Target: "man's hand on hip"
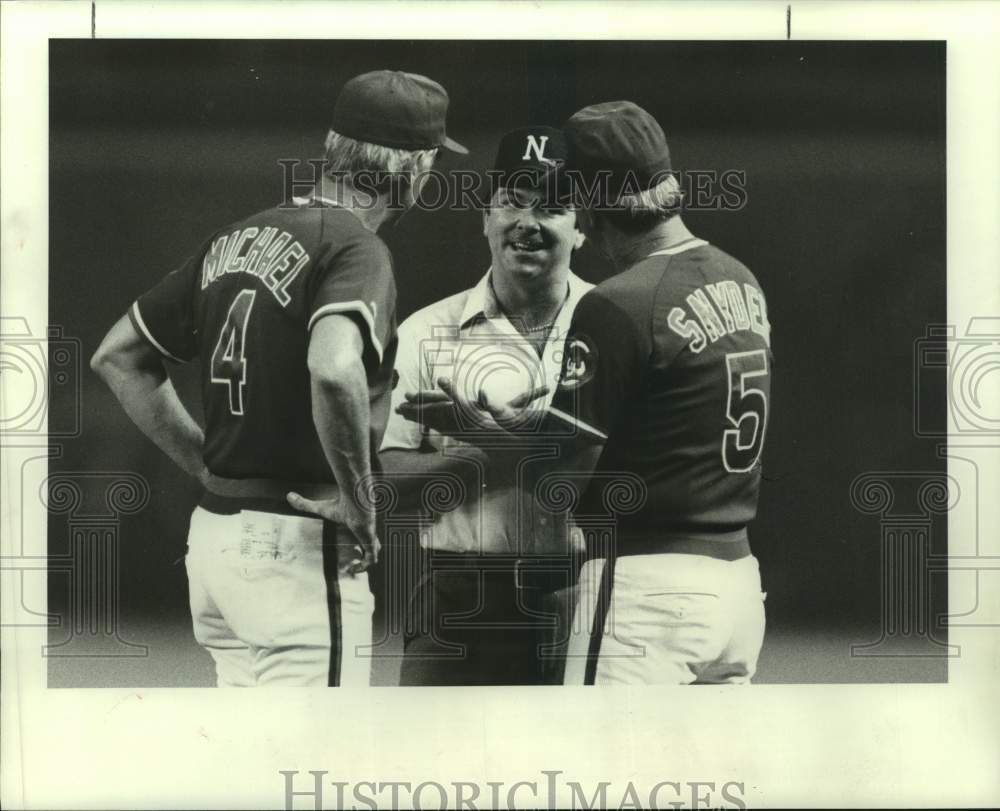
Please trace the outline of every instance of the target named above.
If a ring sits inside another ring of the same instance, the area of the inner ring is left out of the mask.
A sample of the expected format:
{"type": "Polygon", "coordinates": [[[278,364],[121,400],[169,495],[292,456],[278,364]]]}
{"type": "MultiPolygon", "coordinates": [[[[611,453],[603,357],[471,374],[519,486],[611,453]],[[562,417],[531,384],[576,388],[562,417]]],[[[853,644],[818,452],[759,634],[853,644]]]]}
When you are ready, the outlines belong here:
{"type": "Polygon", "coordinates": [[[326,520],[346,527],[358,542],[354,548],[356,557],[347,568],[352,575],[360,573],[377,563],[381,545],[376,533],[375,509],[359,506],[354,498],[347,497],[342,493],[331,499],[319,500],[308,499],[297,493],[291,492],[287,494],[287,502],[297,510],[316,515],[326,520]]]}

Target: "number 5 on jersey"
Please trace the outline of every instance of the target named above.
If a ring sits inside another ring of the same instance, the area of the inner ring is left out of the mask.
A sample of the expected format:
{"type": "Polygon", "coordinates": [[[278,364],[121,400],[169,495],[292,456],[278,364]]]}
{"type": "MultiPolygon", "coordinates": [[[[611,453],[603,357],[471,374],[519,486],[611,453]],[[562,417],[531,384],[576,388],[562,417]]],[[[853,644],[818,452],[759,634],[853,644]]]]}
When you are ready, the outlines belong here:
{"type": "Polygon", "coordinates": [[[725,469],[732,473],[743,473],[751,471],[757,463],[762,451],[767,419],[767,397],[764,391],[752,385],[754,378],[767,377],[768,373],[766,352],[762,350],[728,353],[725,357],[729,390],[726,416],[733,428],[723,431],[722,456],[725,469]]]}
{"type": "Polygon", "coordinates": [[[233,301],[229,309],[211,359],[211,383],[228,386],[229,404],[230,412],[234,415],[244,415],[245,389],[247,382],[247,361],[245,342],[247,328],[256,293],[256,290],[242,290],[233,301]]]}

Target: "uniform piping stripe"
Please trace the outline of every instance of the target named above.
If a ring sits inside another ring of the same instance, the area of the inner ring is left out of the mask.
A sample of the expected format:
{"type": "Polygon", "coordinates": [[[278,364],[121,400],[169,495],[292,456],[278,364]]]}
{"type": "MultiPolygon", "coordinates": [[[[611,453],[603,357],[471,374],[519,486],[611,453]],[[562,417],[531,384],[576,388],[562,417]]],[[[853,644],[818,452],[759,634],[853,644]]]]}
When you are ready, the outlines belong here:
{"type": "Polygon", "coordinates": [[[328,198],[318,195],[314,194],[312,198],[317,200],[330,206],[343,208],[344,206],[341,202],[328,198]]]}
{"type": "Polygon", "coordinates": [[[338,570],[337,551],[335,540],[335,528],[331,525],[325,525],[322,554],[323,558],[323,574],[326,582],[327,604],[330,634],[330,648],[328,678],[327,686],[340,686],[343,640],[341,617],[341,605],[338,570]]]}
{"type": "Polygon", "coordinates": [[[135,323],[151,345],[164,356],[179,363],[184,362],[168,351],[157,341],[148,328],[143,319],[138,306],[137,300],[133,304],[131,309],[135,323]]]}
{"type": "Polygon", "coordinates": [[[549,412],[568,423],[589,433],[603,440],[607,440],[608,436],[603,432],[591,426],[585,422],[554,407],[550,406],[549,412]]]}
{"type": "Polygon", "coordinates": [[[372,654],[372,613],[373,603],[370,569],[357,575],[341,574],[339,578],[341,642],[340,686],[348,687],[366,687],[370,685],[372,654]]]}
{"type": "Polygon", "coordinates": [[[337,201],[317,195],[303,197],[301,196],[292,196],[292,202],[300,206],[309,205],[313,200],[317,200],[328,205],[335,207],[344,208],[343,204],[337,201]]]}
{"type": "Polygon", "coordinates": [[[707,241],[696,238],[691,238],[675,245],[649,254],[649,256],[672,255],[679,253],[709,244],[707,241]]]}
{"type": "Polygon", "coordinates": [[[611,554],[607,559],[602,572],[593,619],[591,630],[584,682],[585,685],[595,685],[597,670],[604,627],[610,608],[612,596],[616,558],[611,554]]]}
{"type": "Polygon", "coordinates": [[[355,312],[361,315],[368,326],[371,342],[377,353],[380,363],[383,355],[383,348],[375,333],[374,318],[368,306],[363,301],[355,300],[348,302],[327,304],[317,309],[309,320],[308,327],[310,331],[318,320],[328,315],[349,312],[355,312]]]}

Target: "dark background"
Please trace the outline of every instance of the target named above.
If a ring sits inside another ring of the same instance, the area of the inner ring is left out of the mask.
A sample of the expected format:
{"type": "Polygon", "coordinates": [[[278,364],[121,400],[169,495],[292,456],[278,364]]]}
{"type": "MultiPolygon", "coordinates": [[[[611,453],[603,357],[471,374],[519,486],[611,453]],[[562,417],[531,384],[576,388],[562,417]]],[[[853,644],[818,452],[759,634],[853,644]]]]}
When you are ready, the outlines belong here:
{"type": "MultiPolygon", "coordinates": [[[[500,133],[528,123],[560,125],[576,108],[599,101],[630,98],[653,113],[666,130],[677,169],[745,171],[748,204],[740,211],[685,214],[690,229],[748,264],[767,293],[776,365],[760,512],[750,534],[768,593],[768,632],[758,681],[881,681],[946,679],[944,659],[853,659],[848,645],[878,639],[880,626],[880,521],[851,507],[850,483],[869,470],[945,470],[932,440],[914,438],[912,346],[929,324],[945,322],[945,49],[943,43],[768,43],[357,41],[72,41],[50,42],[50,322],[81,341],[84,361],[135,297],[184,260],[211,231],[283,199],[280,158],[319,158],[338,88],[354,74],[385,67],[424,73],[444,84],[452,96],[448,132],[471,149],[469,158],[448,158],[441,168],[488,169],[500,133]]],[[[149,506],[121,522],[120,613],[122,638],[151,645],[146,659],[52,659],[50,685],[171,685],[211,683],[211,664],[191,638],[183,562],[187,520],[199,491],[133,427],[110,394],[86,368],[82,380],[82,434],[65,442],[53,471],[139,471],[153,488],[149,506]]],[[[395,254],[401,319],[418,307],[472,285],[490,263],[478,212],[416,210],[383,236],[395,254]]],[[[586,245],[574,259],[574,270],[595,283],[610,272],[596,252],[586,245]]],[[[199,415],[195,368],[173,370],[181,395],[199,415]]],[[[67,550],[67,521],[50,519],[50,554],[67,550]]],[[[50,578],[51,610],[66,604],[66,583],[50,578]]],[[[943,411],[943,388],[922,402],[922,410],[943,411]]],[[[392,683],[395,663],[379,664],[377,679],[392,683]]],[[[934,525],[935,550],[944,551],[944,519],[934,525]]],[[[52,418],[75,406],[53,394],[52,418]]]]}

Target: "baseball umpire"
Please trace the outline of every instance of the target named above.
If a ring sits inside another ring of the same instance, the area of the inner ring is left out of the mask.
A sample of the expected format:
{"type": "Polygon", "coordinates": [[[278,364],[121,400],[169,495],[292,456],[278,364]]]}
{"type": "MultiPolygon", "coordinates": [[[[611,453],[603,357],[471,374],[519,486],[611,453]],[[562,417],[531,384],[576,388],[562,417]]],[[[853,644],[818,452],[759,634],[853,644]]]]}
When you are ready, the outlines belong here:
{"type": "MultiPolygon", "coordinates": [[[[574,511],[578,529],[586,536],[587,558],[581,570],[577,608],[565,671],[565,684],[746,683],[753,676],[763,639],[765,620],[758,563],[749,548],[747,526],[756,516],[764,440],[769,418],[772,360],[766,303],[757,279],[741,263],[689,232],[679,216],[681,198],[664,133],[653,117],[632,102],[594,104],[575,113],[564,127],[569,149],[565,170],[574,187],[581,230],[619,272],[584,296],[574,314],[560,382],[549,409],[546,430],[551,434],[561,427],[569,436],[557,468],[568,477],[582,474],[589,483],[574,511]],[[635,492],[609,499],[606,486],[618,478],[635,492]],[[613,533],[606,532],[608,507],[619,506],[613,533]]],[[[497,402],[481,403],[501,425],[515,419],[518,409],[497,402]]],[[[476,407],[454,392],[464,411],[476,407]]]]}
{"type": "Polygon", "coordinates": [[[385,473],[401,484],[447,474],[466,481],[465,498],[454,509],[437,511],[428,532],[421,533],[423,571],[408,604],[402,684],[465,685],[532,684],[561,679],[559,643],[567,640],[575,575],[568,556],[567,522],[533,499],[532,459],[552,455],[536,443],[508,443],[499,427],[462,422],[448,403],[443,407],[432,390],[440,377],[472,399],[535,391],[539,409],[555,389],[561,370],[561,351],[577,301],[592,287],[570,270],[571,253],[583,243],[573,210],[546,198],[543,180],[551,166],[565,158],[564,138],[558,129],[535,126],[510,131],[501,138],[493,171],[496,187],[482,216],[493,264],[473,287],[414,312],[400,327],[400,350],[395,364],[399,379],[381,453],[385,473]]]}
{"type": "Polygon", "coordinates": [[[186,263],[144,294],[111,329],[92,359],[92,368],[104,379],[138,428],[207,489],[191,519],[186,560],[195,637],[214,657],[219,686],[369,684],[369,661],[358,648],[370,642],[373,599],[365,569],[377,560],[379,548],[369,479],[387,416],[396,345],[395,286],[390,253],[375,231],[413,205],[420,181],[441,148],[466,152],[444,134],[448,96],[442,86],[420,75],[377,70],[351,79],[340,91],[326,143],[324,174],[309,197],[297,198],[216,231],[186,263]],[[174,390],[163,361],[187,362],[199,358],[206,428],[196,425],[174,390]]]}

